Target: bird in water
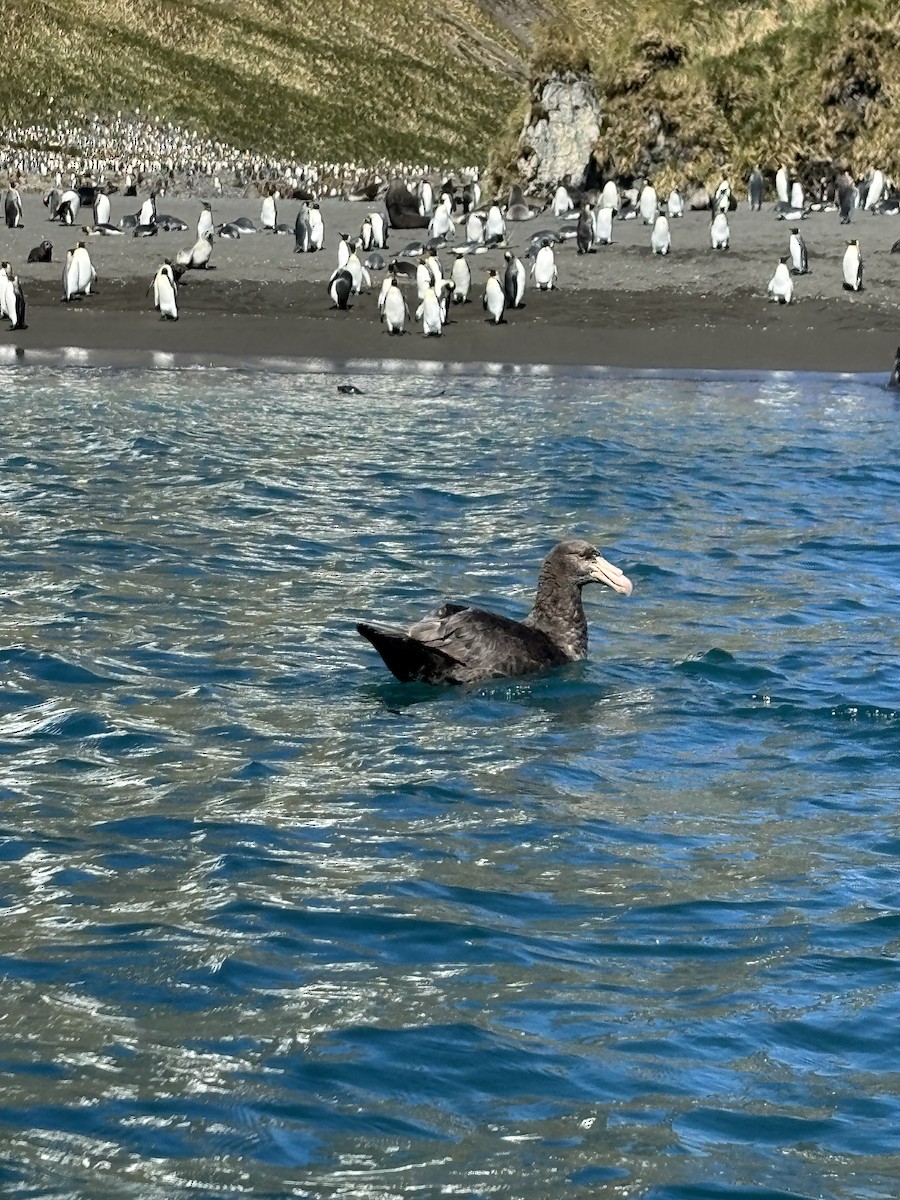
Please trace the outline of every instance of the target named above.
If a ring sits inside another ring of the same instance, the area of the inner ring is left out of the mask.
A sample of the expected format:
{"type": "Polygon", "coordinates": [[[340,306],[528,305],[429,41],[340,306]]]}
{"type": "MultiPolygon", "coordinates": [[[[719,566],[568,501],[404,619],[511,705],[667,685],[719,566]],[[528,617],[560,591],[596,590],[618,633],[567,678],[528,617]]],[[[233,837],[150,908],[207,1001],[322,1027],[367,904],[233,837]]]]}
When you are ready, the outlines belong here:
{"type": "Polygon", "coordinates": [[[582,587],[597,582],[628,596],[633,585],[621,570],[603,558],[595,547],[582,539],[559,542],[546,557],[540,569],[533,608],[522,622],[482,609],[451,603],[445,604],[406,630],[359,623],[356,630],[377,649],[389,669],[400,682],[417,681],[432,684],[469,684],[491,679],[515,677],[586,658],[589,632],[582,602],[582,587]]]}

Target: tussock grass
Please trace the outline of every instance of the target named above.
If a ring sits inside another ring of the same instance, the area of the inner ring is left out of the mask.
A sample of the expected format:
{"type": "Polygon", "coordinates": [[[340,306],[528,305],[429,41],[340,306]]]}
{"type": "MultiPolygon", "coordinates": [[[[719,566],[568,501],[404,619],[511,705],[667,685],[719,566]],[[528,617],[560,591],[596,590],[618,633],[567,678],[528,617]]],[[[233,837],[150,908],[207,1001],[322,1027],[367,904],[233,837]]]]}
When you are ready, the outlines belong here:
{"type": "Polygon", "coordinates": [[[601,169],[622,174],[637,172],[707,184],[726,170],[740,176],[758,161],[765,169],[840,161],[858,173],[874,162],[900,176],[900,11],[893,0],[731,0],[390,0],[344,0],[331,7],[319,0],[4,0],[5,70],[0,77],[0,113],[9,123],[135,108],[243,148],[319,161],[480,163],[493,147],[495,162],[513,168],[516,140],[533,95],[532,84],[551,72],[590,69],[605,110],[595,156],[601,169]]]}
{"type": "MultiPolygon", "coordinates": [[[[573,50],[584,54],[603,105],[603,126],[594,154],[602,173],[651,175],[663,187],[716,183],[723,171],[742,179],[756,163],[772,173],[780,164],[812,174],[833,164],[847,165],[858,174],[874,163],[900,177],[900,9],[888,0],[762,0],[752,7],[735,0],[610,0],[555,0],[554,36],[538,31],[531,62],[532,89],[553,70],[571,70],[573,50]]],[[[507,177],[516,157],[508,128],[498,135],[493,160],[496,177],[507,177]]]]}
{"type": "Polygon", "coordinates": [[[239,147],[315,160],[373,162],[382,158],[461,163],[478,162],[511,106],[524,74],[521,42],[477,0],[442,0],[440,7],[423,0],[344,0],[333,6],[314,0],[7,0],[4,14],[6,59],[13,67],[0,77],[0,112],[9,124],[76,114],[139,109],[239,147]]]}

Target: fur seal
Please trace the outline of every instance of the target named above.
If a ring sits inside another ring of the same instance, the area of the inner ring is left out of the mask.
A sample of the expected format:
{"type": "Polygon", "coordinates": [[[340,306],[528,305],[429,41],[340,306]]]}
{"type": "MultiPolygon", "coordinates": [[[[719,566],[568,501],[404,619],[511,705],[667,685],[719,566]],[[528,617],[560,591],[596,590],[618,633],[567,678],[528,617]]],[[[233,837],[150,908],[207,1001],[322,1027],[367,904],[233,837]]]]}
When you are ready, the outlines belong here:
{"type": "Polygon", "coordinates": [[[53,247],[51,241],[45,240],[39,245],[33,248],[29,251],[27,263],[52,262],[52,251],[53,247]]]}
{"type": "Polygon", "coordinates": [[[385,196],[385,204],[390,225],[396,229],[408,229],[427,228],[430,218],[430,212],[421,212],[418,200],[410,191],[401,179],[395,178],[389,183],[385,196]]]}

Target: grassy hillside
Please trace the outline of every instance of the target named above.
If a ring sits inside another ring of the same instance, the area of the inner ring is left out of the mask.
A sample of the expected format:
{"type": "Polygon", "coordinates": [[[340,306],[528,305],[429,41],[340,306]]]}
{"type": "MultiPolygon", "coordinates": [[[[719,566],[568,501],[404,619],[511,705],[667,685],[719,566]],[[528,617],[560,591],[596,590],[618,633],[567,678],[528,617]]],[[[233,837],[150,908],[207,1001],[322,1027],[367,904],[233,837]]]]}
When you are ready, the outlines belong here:
{"type": "Polygon", "coordinates": [[[81,111],[104,112],[137,107],[236,145],[305,158],[372,161],[381,157],[463,162],[479,161],[525,78],[517,25],[475,0],[264,0],[8,0],[4,7],[4,57],[15,66],[0,79],[0,111],[12,122],[81,111]]]}
{"type": "Polygon", "coordinates": [[[483,162],[493,146],[509,157],[502,130],[519,130],[528,106],[528,60],[544,71],[556,56],[589,63],[606,113],[596,157],[607,169],[707,178],[722,166],[741,172],[757,161],[767,164],[846,160],[858,171],[873,161],[900,175],[900,12],[893,0],[758,0],[754,6],[731,0],[340,0],[30,0],[5,0],[4,13],[6,61],[14,65],[0,77],[0,112],[12,121],[136,107],[244,148],[319,160],[483,162]]]}
{"type": "MultiPolygon", "coordinates": [[[[759,0],[752,6],[733,0],[651,0],[647,3],[613,0],[615,11],[598,21],[599,0],[555,0],[561,16],[537,48],[537,78],[557,57],[561,62],[587,60],[604,107],[604,124],[595,155],[605,169],[619,173],[650,172],[659,178],[707,180],[724,167],[742,175],[758,162],[771,168],[783,163],[811,169],[841,161],[862,172],[872,162],[900,175],[900,8],[890,0],[759,0]]],[[[529,103],[524,101],[509,126],[519,130],[529,103]]],[[[498,163],[509,157],[510,142],[497,142],[498,163]]]]}

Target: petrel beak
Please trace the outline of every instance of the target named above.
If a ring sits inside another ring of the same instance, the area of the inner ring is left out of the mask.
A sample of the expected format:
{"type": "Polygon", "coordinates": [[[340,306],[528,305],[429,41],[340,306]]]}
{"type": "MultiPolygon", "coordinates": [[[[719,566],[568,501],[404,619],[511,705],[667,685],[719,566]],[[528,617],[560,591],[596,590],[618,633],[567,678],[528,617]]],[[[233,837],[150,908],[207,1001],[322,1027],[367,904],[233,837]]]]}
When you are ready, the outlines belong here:
{"type": "Polygon", "coordinates": [[[592,563],[591,577],[594,581],[604,584],[620,594],[630,595],[633,589],[633,585],[629,578],[617,567],[599,555],[592,563]]]}

